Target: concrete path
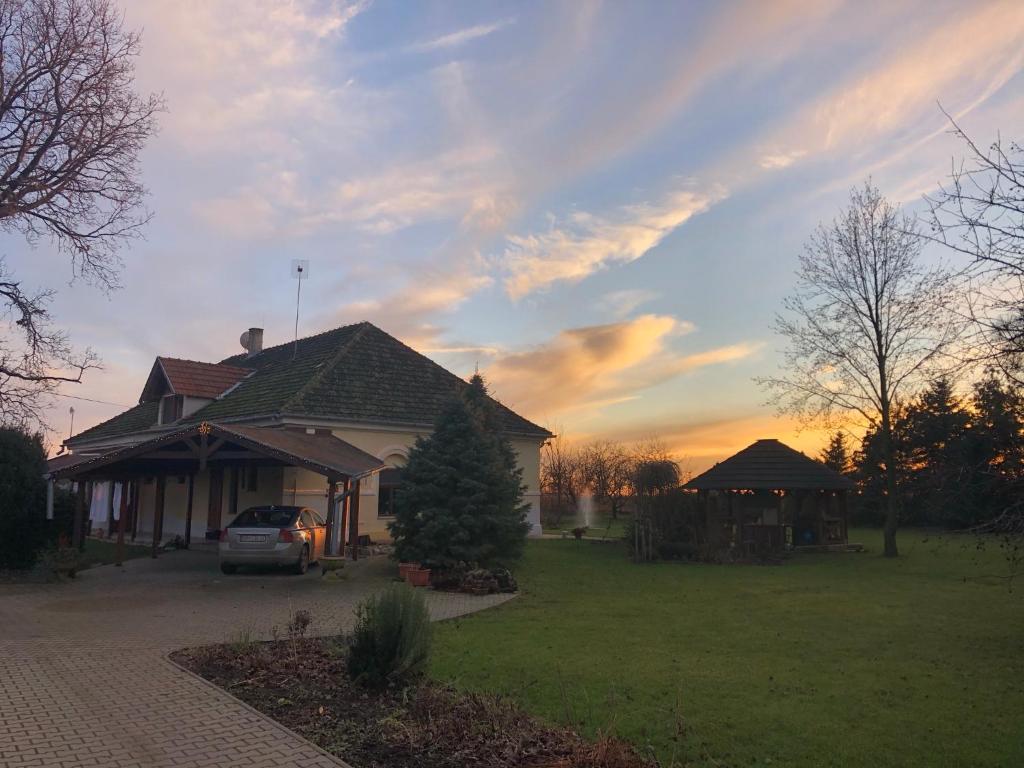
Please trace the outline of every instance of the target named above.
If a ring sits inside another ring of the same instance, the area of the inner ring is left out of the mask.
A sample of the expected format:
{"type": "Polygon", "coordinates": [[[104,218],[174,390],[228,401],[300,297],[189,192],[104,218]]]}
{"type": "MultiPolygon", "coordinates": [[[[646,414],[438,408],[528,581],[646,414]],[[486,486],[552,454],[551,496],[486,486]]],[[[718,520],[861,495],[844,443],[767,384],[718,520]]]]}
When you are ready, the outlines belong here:
{"type": "MultiPolygon", "coordinates": [[[[323,582],[317,569],[302,577],[274,573],[221,576],[215,554],[177,551],[154,559],[131,560],[122,568],[106,566],[83,572],[75,582],[51,585],[0,585],[0,768],[142,767],[191,768],[242,766],[249,768],[319,768],[344,764],[220,690],[173,665],[166,657],[169,651],[188,646],[222,642],[245,635],[269,640],[275,627],[282,630],[297,609],[306,609],[313,615],[312,633],[334,634],[352,627],[354,605],[387,584],[394,568],[382,559],[359,562],[342,582],[323,582]]],[[[467,614],[503,602],[508,596],[477,597],[427,592],[432,618],[441,619],[467,614]]]]}

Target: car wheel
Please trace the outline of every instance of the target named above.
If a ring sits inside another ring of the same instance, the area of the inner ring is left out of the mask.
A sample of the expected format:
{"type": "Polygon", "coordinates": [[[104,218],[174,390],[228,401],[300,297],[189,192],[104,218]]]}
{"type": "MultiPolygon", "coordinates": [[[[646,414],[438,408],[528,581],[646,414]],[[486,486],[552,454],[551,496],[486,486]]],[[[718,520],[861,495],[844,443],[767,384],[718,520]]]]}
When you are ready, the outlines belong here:
{"type": "Polygon", "coordinates": [[[296,574],[301,575],[305,574],[307,572],[309,564],[309,550],[308,546],[304,546],[301,551],[298,561],[295,566],[294,570],[296,574]]]}
{"type": "Polygon", "coordinates": [[[233,564],[222,562],[220,565],[221,572],[226,575],[231,575],[235,574],[237,570],[237,566],[233,564]]]}

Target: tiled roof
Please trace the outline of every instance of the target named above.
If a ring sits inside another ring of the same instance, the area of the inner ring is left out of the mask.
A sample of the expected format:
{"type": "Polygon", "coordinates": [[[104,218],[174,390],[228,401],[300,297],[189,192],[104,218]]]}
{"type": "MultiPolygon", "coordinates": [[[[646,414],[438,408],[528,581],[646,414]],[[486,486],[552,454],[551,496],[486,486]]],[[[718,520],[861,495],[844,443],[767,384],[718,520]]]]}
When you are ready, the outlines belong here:
{"type": "Polygon", "coordinates": [[[239,367],[230,365],[216,364],[159,356],[158,360],[175,394],[190,396],[200,398],[217,398],[253,371],[249,368],[239,367]]]}
{"type": "Polygon", "coordinates": [[[155,425],[157,421],[160,402],[157,400],[140,404],[108,420],[83,431],[70,438],[68,442],[73,443],[82,440],[91,440],[111,437],[143,431],[155,425]]]}
{"type": "MultiPolygon", "coordinates": [[[[250,357],[242,354],[227,358],[218,365],[237,370],[253,370],[252,375],[241,379],[233,389],[188,417],[184,423],[204,421],[217,422],[269,416],[291,416],[418,428],[431,426],[451,395],[467,385],[465,381],[368,322],[343,327],[267,349],[250,357]]],[[[155,402],[147,424],[129,416],[144,406],[139,406],[74,438],[107,437],[146,429],[156,424],[155,402]]],[[[509,434],[545,438],[551,433],[498,403],[502,425],[509,434]]]]}
{"type": "Polygon", "coordinates": [[[842,490],[854,488],[852,481],[821,463],[810,458],[775,439],[761,439],[734,455],[724,460],[687,483],[684,487],[701,490],[842,490]]]}

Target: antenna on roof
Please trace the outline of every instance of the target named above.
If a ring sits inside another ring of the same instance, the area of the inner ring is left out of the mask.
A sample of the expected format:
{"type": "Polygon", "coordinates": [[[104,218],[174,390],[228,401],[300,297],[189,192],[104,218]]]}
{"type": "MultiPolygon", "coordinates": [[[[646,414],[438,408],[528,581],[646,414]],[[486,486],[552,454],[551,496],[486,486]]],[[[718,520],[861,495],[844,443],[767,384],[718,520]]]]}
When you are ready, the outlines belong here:
{"type": "Polygon", "coordinates": [[[297,354],[298,325],[299,321],[299,313],[301,294],[301,285],[303,280],[308,278],[309,270],[309,263],[308,259],[292,259],[291,273],[292,277],[297,280],[297,289],[296,310],[294,340],[293,360],[297,354]]]}

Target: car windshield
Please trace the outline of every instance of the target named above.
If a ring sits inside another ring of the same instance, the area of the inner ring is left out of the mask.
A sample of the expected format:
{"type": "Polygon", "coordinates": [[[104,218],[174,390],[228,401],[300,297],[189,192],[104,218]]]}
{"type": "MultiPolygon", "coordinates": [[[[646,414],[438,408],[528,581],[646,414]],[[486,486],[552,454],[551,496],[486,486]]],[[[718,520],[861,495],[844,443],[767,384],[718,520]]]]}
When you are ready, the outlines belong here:
{"type": "Polygon", "coordinates": [[[291,527],[294,523],[298,514],[298,510],[293,508],[253,508],[243,511],[228,527],[260,527],[283,528],[291,527]]]}

